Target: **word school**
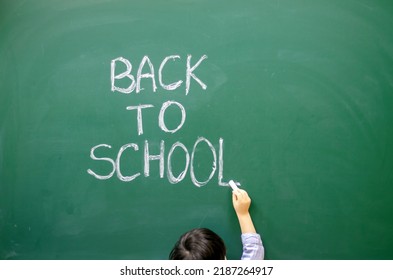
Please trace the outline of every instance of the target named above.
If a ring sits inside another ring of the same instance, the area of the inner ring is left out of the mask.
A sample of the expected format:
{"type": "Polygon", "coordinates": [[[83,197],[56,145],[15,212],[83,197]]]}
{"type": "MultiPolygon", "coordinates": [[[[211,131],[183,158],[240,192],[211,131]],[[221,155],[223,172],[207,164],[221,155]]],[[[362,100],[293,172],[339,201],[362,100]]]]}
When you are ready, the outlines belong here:
{"type": "MultiPolygon", "coordinates": [[[[198,137],[191,151],[191,155],[186,146],[180,142],[174,143],[169,150],[169,152],[165,155],[165,140],[160,140],[160,149],[159,154],[151,154],[148,140],[144,140],[143,163],[143,170],[145,178],[150,176],[150,165],[151,161],[158,161],[160,178],[164,178],[166,164],[166,173],[168,181],[172,184],[176,184],[182,181],[188,172],[189,171],[192,183],[196,186],[199,187],[206,185],[213,177],[216,172],[217,166],[217,153],[212,143],[207,139],[203,137],[198,137]],[[196,165],[194,160],[197,149],[201,150],[203,148],[196,148],[204,142],[211,152],[213,157],[211,165],[211,170],[207,180],[203,181],[198,180],[196,174],[196,165]],[[175,175],[172,169],[172,156],[176,149],[182,150],[184,154],[184,169],[177,175],[175,175]]],[[[100,180],[110,179],[116,173],[118,179],[124,182],[131,182],[140,176],[142,172],[135,172],[134,174],[126,176],[121,170],[121,162],[123,154],[127,149],[131,149],[136,155],[140,157],[142,153],[138,153],[140,148],[137,143],[128,143],[119,148],[116,159],[112,159],[108,157],[97,157],[94,152],[98,149],[112,149],[112,146],[107,144],[99,144],[91,149],[90,156],[93,160],[104,161],[108,162],[111,167],[111,171],[107,174],[98,174],[89,168],[87,172],[91,175],[100,180]]],[[[223,171],[224,167],[223,156],[223,144],[224,140],[220,137],[219,141],[218,162],[218,186],[228,186],[228,182],[223,182],[223,171]]],[[[136,160],[133,162],[140,162],[140,160],[136,160]]]]}

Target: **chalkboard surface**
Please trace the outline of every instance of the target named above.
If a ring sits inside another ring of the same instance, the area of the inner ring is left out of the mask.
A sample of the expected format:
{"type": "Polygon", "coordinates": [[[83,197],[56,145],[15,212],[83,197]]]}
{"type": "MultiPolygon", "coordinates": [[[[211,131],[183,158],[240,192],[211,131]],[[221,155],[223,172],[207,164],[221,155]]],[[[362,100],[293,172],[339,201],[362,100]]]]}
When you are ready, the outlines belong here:
{"type": "Polygon", "coordinates": [[[241,255],[240,230],[231,203],[230,178],[240,182],[252,198],[251,214],[264,242],[267,259],[393,259],[393,2],[380,0],[343,1],[339,0],[215,1],[200,0],[140,1],[92,1],[14,0],[0,3],[0,259],[166,259],[174,243],[183,232],[196,227],[207,227],[221,235],[228,248],[228,259],[239,259],[241,255]]]}

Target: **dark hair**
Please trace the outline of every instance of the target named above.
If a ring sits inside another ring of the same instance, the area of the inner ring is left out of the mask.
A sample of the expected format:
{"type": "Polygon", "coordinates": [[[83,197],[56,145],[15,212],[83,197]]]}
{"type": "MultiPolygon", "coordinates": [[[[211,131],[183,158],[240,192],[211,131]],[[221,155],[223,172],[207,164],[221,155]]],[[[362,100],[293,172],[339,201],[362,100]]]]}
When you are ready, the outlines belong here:
{"type": "Polygon", "coordinates": [[[224,260],[226,257],[226,248],[224,243],[220,236],[208,229],[204,228],[198,228],[191,230],[182,235],[175,245],[170,254],[169,257],[170,260],[224,260]]]}

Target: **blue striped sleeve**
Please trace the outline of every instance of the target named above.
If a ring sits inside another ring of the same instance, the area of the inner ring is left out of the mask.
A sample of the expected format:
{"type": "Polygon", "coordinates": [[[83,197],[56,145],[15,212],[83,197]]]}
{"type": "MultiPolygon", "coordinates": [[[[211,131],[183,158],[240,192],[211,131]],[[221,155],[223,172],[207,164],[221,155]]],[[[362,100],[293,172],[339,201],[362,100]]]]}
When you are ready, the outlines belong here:
{"type": "Polygon", "coordinates": [[[243,249],[242,260],[263,260],[264,258],[264,249],[260,235],[257,233],[246,233],[241,235],[241,237],[243,245],[243,249]]]}

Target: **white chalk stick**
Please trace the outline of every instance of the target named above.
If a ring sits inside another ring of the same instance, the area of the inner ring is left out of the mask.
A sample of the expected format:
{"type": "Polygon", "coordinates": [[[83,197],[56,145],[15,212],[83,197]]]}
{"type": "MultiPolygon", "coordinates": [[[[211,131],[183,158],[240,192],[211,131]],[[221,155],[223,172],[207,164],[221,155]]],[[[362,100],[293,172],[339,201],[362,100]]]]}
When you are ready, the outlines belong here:
{"type": "Polygon", "coordinates": [[[238,189],[238,187],[234,181],[232,180],[231,180],[227,183],[229,183],[229,185],[232,189],[234,191],[238,189]]]}

